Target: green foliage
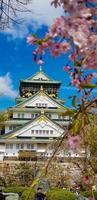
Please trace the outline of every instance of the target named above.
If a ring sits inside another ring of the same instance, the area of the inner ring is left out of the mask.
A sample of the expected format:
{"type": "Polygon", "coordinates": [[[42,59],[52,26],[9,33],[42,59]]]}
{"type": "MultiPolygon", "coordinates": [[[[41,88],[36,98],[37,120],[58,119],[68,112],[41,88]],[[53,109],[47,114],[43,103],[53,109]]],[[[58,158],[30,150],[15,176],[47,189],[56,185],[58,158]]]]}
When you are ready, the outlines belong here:
{"type": "Polygon", "coordinates": [[[97,84],[89,84],[81,83],[80,86],[82,89],[95,89],[93,88],[97,87],[97,84]]]}
{"type": "Polygon", "coordinates": [[[40,45],[41,45],[43,41],[44,40],[40,39],[38,41],[37,39],[37,44],[40,45]]]}
{"type": "Polygon", "coordinates": [[[31,193],[30,193],[30,189],[24,191],[21,197],[21,200],[26,200],[26,198],[29,196],[28,200],[35,200],[35,191],[32,190],[31,193]],[[29,195],[30,194],[30,195],[29,195]]]}
{"type": "Polygon", "coordinates": [[[81,128],[81,125],[82,121],[80,113],[76,114],[76,115],[73,121],[71,127],[71,131],[72,129],[73,133],[77,134],[78,132],[78,135],[81,128]]]}
{"type": "MultiPolygon", "coordinates": [[[[90,195],[88,191],[84,191],[86,192],[82,192],[82,195],[85,197],[89,197],[90,195]]],[[[97,191],[94,191],[95,200],[97,200],[97,191]]]]}
{"type": "Polygon", "coordinates": [[[73,109],[71,110],[72,109],[67,109],[65,113],[61,113],[62,116],[67,116],[71,117],[75,115],[77,111],[73,109]]]}
{"type": "Polygon", "coordinates": [[[76,96],[73,96],[72,103],[73,107],[77,108],[76,107],[76,96]]]}
{"type": "Polygon", "coordinates": [[[5,180],[5,178],[1,176],[0,177],[0,187],[4,187],[6,185],[5,180]]]}
{"type": "Polygon", "coordinates": [[[28,187],[19,186],[16,186],[12,187],[8,187],[4,189],[4,192],[7,193],[18,193],[19,196],[21,196],[24,191],[28,189],[28,187]]]}
{"type": "MultiPolygon", "coordinates": [[[[47,194],[46,200],[75,200],[75,195],[71,192],[69,190],[61,189],[56,189],[58,188],[49,190],[49,192],[47,194]]],[[[27,191],[24,191],[21,197],[21,200],[26,200],[27,196],[28,197],[30,190],[25,190],[27,191]]],[[[36,191],[32,190],[28,199],[29,200],[34,200],[35,196],[35,192],[36,191]]]]}
{"type": "Polygon", "coordinates": [[[47,200],[75,200],[75,195],[71,192],[69,190],[63,189],[54,189],[50,190],[47,194],[47,200]]]}
{"type": "Polygon", "coordinates": [[[11,113],[7,111],[3,112],[0,112],[0,129],[3,129],[4,122],[10,118],[11,113]]]}
{"type": "Polygon", "coordinates": [[[19,181],[22,186],[30,186],[34,178],[35,172],[35,167],[30,165],[31,164],[25,163],[19,163],[21,164],[17,166],[16,173],[16,177],[17,177],[19,181]]]}

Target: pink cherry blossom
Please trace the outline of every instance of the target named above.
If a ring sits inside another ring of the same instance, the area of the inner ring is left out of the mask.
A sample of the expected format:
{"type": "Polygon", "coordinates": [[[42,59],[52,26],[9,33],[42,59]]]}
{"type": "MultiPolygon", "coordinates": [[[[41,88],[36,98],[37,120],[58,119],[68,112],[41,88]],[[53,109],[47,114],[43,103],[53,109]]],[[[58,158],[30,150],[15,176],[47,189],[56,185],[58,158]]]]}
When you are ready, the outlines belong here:
{"type": "Polygon", "coordinates": [[[72,79],[71,83],[77,87],[81,86],[80,85],[80,81],[76,78],[72,79]]]}
{"type": "Polygon", "coordinates": [[[71,69],[71,67],[69,66],[65,66],[64,69],[66,71],[70,71],[71,69]]]}
{"type": "Polygon", "coordinates": [[[79,147],[81,139],[79,135],[75,135],[77,136],[70,136],[68,137],[67,146],[71,149],[75,149],[79,147]]]}
{"type": "Polygon", "coordinates": [[[69,43],[65,42],[62,42],[61,45],[61,51],[65,52],[69,50],[70,48],[70,47],[69,43]]]}
{"type": "Polygon", "coordinates": [[[97,77],[97,73],[93,72],[95,73],[92,73],[92,75],[93,77],[97,77]]]}
{"type": "Polygon", "coordinates": [[[28,36],[27,39],[27,43],[30,44],[34,44],[32,43],[36,42],[36,38],[33,36],[28,36]]]}
{"type": "Polygon", "coordinates": [[[88,197],[88,200],[94,200],[96,199],[92,196],[88,197]]]}
{"type": "Polygon", "coordinates": [[[90,179],[88,175],[87,175],[83,177],[83,183],[87,185],[90,183],[90,179]]]}
{"type": "Polygon", "coordinates": [[[56,43],[52,45],[52,49],[51,52],[54,57],[59,56],[61,51],[61,48],[59,43],[56,43]]]}
{"type": "Polygon", "coordinates": [[[76,53],[75,55],[74,53],[70,55],[69,57],[73,62],[76,58],[76,53]]]}

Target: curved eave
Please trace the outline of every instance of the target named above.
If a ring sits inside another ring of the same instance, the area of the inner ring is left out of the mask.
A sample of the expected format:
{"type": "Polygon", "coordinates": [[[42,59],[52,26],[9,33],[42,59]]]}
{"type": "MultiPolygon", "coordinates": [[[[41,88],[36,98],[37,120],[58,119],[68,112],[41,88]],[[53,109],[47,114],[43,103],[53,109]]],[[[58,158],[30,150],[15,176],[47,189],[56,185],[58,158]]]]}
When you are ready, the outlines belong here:
{"type": "MultiPolygon", "coordinates": [[[[28,119],[22,120],[24,119],[19,120],[15,119],[13,120],[9,120],[3,123],[3,125],[21,125],[22,127],[22,125],[27,123],[31,120],[33,119],[28,119]]],[[[53,119],[51,120],[62,126],[66,125],[70,123],[70,122],[69,118],[68,120],[63,119],[65,120],[56,119],[58,120],[55,119],[53,119]]]]}
{"type": "Polygon", "coordinates": [[[15,119],[16,120],[9,120],[3,123],[6,125],[21,125],[26,123],[30,121],[32,119],[25,120],[21,120],[23,119],[19,120],[15,119]]]}
{"type": "Polygon", "coordinates": [[[61,83],[61,81],[54,81],[48,80],[50,81],[42,80],[44,81],[40,80],[20,80],[20,82],[27,83],[27,82],[30,83],[30,82],[33,83],[47,83],[45,84],[49,83],[53,84],[51,83],[56,84],[60,85],[61,83]]]}
{"type": "MultiPolygon", "coordinates": [[[[32,113],[36,112],[41,113],[42,108],[31,108],[25,107],[27,108],[19,107],[12,107],[14,108],[10,108],[9,111],[16,111],[23,112],[21,111],[26,112],[32,112],[32,113]]],[[[67,108],[61,108],[63,109],[59,108],[54,109],[50,108],[52,109],[48,108],[49,109],[46,108],[42,110],[44,110],[44,113],[48,112],[53,113],[51,112],[60,113],[65,113],[67,110],[67,108]]]]}
{"type": "Polygon", "coordinates": [[[0,138],[0,143],[13,143],[13,141],[16,143],[22,142],[23,143],[27,142],[25,143],[29,142],[27,143],[37,143],[35,142],[40,143],[45,143],[43,142],[47,143],[51,143],[52,140],[52,142],[56,139],[58,138],[50,139],[52,138],[46,139],[39,139],[41,138],[37,139],[32,138],[34,139],[31,138],[27,139],[24,138],[24,141],[22,137],[21,139],[19,138],[15,138],[11,139],[5,138],[4,139],[0,138]]]}

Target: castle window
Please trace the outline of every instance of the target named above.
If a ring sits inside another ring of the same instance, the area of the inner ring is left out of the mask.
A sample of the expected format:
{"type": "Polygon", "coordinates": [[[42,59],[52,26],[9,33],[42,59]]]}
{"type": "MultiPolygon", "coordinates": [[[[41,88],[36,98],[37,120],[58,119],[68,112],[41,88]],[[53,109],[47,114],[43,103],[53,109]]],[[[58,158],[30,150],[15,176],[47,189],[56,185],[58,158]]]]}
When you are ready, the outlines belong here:
{"type": "Polygon", "coordinates": [[[36,107],[47,107],[47,104],[43,103],[36,103],[36,107]]]}
{"type": "Polygon", "coordinates": [[[43,134],[45,134],[45,132],[47,131],[43,130],[43,134]]]}
{"type": "Polygon", "coordinates": [[[49,130],[46,130],[46,133],[49,134],[49,130]]]}
{"type": "Polygon", "coordinates": [[[34,118],[34,114],[31,114],[31,118],[33,119],[34,118]]]}
{"type": "Polygon", "coordinates": [[[53,134],[53,130],[50,130],[50,134],[53,134]]]}
{"type": "Polygon", "coordinates": [[[24,144],[21,144],[21,149],[24,149],[24,144]]]}
{"type": "Polygon", "coordinates": [[[38,117],[38,113],[37,114],[36,112],[35,117],[38,117]]]}
{"type": "Polygon", "coordinates": [[[6,149],[9,149],[10,145],[8,144],[6,144],[6,149]]]}
{"type": "Polygon", "coordinates": [[[40,134],[53,134],[53,130],[32,130],[32,134],[34,134],[34,133],[39,135],[40,134]]]}
{"type": "Polygon", "coordinates": [[[16,144],[16,149],[19,149],[19,144],[16,144]]]}
{"type": "Polygon", "coordinates": [[[30,144],[27,144],[27,149],[30,149],[31,148],[30,144]]]}
{"type": "Polygon", "coordinates": [[[18,113],[18,118],[20,118],[20,113],[18,113]]]}
{"type": "Polygon", "coordinates": [[[39,130],[39,134],[42,134],[42,130],[39,130]]]}
{"type": "Polygon", "coordinates": [[[22,113],[22,118],[24,118],[24,113],[22,113]]]}
{"type": "Polygon", "coordinates": [[[13,144],[10,144],[10,149],[13,149],[13,144]]]}
{"type": "Polygon", "coordinates": [[[30,131],[33,133],[31,134],[34,134],[34,130],[30,131]]]}
{"type": "Polygon", "coordinates": [[[31,149],[35,148],[34,147],[33,143],[32,145],[31,143],[31,149]]]}
{"type": "Polygon", "coordinates": [[[13,130],[13,126],[9,126],[9,130],[13,130]]]}

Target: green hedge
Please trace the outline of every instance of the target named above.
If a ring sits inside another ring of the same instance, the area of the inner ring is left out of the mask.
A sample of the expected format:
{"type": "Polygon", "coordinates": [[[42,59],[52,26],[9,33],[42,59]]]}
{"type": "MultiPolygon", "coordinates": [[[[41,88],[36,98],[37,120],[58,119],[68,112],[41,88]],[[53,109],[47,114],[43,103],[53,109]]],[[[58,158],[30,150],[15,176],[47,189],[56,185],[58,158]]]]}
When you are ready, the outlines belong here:
{"type": "Polygon", "coordinates": [[[21,200],[25,200],[29,194],[29,192],[30,194],[29,198],[29,200],[35,200],[35,192],[33,191],[31,191],[31,194],[30,191],[30,189],[28,189],[24,191],[21,197],[21,200]]]}
{"type": "Polygon", "coordinates": [[[4,189],[4,192],[7,193],[18,193],[19,196],[21,196],[24,191],[28,189],[28,187],[19,186],[16,186],[12,187],[8,187],[4,189]]]}
{"type": "MultiPolygon", "coordinates": [[[[89,197],[89,192],[87,191],[83,192],[82,191],[82,195],[85,197],[89,197]]],[[[94,195],[96,200],[97,200],[97,191],[94,191],[94,195]]]]}
{"type": "Polygon", "coordinates": [[[63,189],[54,189],[50,190],[47,194],[47,200],[75,200],[75,195],[71,192],[69,190],[63,189]]]}
{"type": "MultiPolygon", "coordinates": [[[[53,190],[49,190],[49,192],[47,194],[46,200],[75,200],[75,195],[71,192],[67,190],[63,189],[51,189],[53,190]]],[[[27,191],[24,191],[21,197],[21,200],[25,200],[28,194],[29,194],[29,190],[25,190],[27,191]]],[[[29,200],[35,200],[35,193],[33,190],[30,195],[29,200]]]]}

